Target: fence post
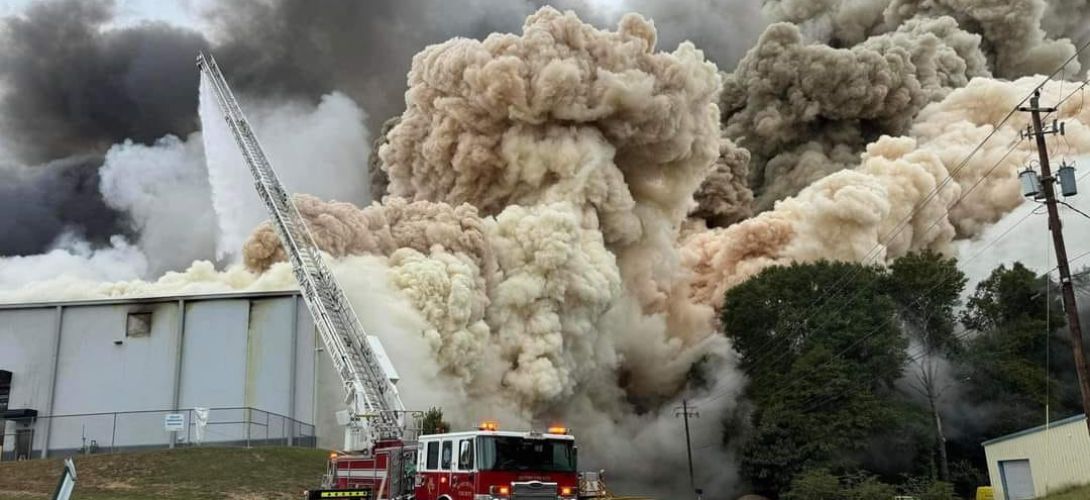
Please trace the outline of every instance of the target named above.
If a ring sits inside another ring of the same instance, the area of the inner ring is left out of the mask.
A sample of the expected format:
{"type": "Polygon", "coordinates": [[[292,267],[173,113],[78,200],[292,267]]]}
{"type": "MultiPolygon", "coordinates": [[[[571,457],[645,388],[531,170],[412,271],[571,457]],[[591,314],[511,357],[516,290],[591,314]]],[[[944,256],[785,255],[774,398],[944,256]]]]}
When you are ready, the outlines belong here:
{"type": "Polygon", "coordinates": [[[246,448],[251,448],[250,441],[251,433],[252,413],[251,409],[247,407],[245,410],[246,416],[245,420],[246,424],[246,448]]]}
{"type": "Polygon", "coordinates": [[[264,445],[268,446],[269,444],[269,413],[265,412],[266,419],[265,420],[265,440],[264,445]]]}
{"type": "Polygon", "coordinates": [[[284,440],[286,446],[290,446],[290,439],[287,434],[286,429],[287,425],[286,427],[287,419],[283,417],[281,418],[282,422],[282,436],[284,440]]]}
{"type": "Polygon", "coordinates": [[[117,417],[117,412],[114,412],[112,417],[113,421],[112,423],[111,440],[110,450],[113,454],[115,451],[116,427],[117,417]]]}

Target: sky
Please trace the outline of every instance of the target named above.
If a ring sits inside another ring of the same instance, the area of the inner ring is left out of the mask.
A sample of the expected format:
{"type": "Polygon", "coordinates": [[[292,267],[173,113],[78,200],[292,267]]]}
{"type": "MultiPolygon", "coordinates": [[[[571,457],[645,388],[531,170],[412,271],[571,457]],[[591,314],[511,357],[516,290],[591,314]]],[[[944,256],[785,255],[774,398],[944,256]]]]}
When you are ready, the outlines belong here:
{"type": "MultiPolygon", "coordinates": [[[[208,0],[117,0],[117,15],[111,26],[120,26],[138,24],[142,22],[157,21],[189,27],[204,31],[205,23],[200,14],[208,0]]],[[[0,4],[0,18],[24,12],[29,5],[33,4],[36,0],[3,0],[0,4]]]]}

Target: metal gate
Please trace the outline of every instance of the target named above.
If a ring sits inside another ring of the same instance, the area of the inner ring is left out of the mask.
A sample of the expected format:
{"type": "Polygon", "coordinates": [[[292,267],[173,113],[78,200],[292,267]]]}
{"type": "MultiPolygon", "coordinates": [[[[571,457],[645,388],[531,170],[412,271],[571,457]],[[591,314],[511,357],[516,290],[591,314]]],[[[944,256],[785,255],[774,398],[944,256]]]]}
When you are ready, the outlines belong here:
{"type": "Polygon", "coordinates": [[[999,466],[1001,479],[1003,486],[1004,495],[1006,500],[1016,500],[1033,499],[1035,496],[1032,476],[1029,459],[1016,460],[1000,461],[999,466]]]}

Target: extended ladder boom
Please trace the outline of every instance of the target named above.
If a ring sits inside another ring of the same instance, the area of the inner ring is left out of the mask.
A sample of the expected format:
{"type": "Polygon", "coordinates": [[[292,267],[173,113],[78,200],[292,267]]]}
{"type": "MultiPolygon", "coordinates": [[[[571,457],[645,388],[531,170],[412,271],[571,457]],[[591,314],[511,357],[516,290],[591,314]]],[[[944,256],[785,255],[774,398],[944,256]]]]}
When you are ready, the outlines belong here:
{"type": "Polygon", "coordinates": [[[396,389],[383,368],[347,298],[326,265],[303,219],[266,158],[240,107],[213,58],[202,53],[198,58],[197,64],[213,91],[225,119],[254,178],[257,191],[264,203],[289,258],[303,297],[334,366],[344,383],[349,417],[345,448],[350,451],[368,451],[376,440],[401,440],[403,431],[400,421],[404,408],[396,389]]]}

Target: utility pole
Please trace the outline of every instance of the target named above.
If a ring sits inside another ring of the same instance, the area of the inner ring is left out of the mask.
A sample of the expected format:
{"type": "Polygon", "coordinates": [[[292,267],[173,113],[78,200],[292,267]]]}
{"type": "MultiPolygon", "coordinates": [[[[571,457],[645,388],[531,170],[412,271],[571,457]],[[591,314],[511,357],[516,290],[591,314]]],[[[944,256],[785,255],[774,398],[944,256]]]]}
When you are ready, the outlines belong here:
{"type": "Polygon", "coordinates": [[[686,442],[688,458],[690,485],[694,492],[696,492],[693,465],[689,423],[689,418],[699,418],[699,413],[689,406],[686,399],[683,399],[683,405],[679,408],[675,408],[675,417],[680,417],[684,418],[684,425],[686,437],[686,442]]]}
{"type": "MultiPolygon", "coordinates": [[[[1043,192],[1048,213],[1050,230],[1055,248],[1062,291],[1063,304],[1067,317],[1072,347],[1082,398],[1084,413],[1090,416],[1090,379],[1088,375],[1080,323],[1062,230],[1062,225],[1059,217],[1054,187],[1057,181],[1051,172],[1045,138],[1046,134],[1063,133],[1063,127],[1057,128],[1055,122],[1049,130],[1043,130],[1040,112],[1053,112],[1056,108],[1040,108],[1039,103],[1040,91],[1036,90],[1031,98],[1029,107],[1019,107],[1020,111],[1032,113],[1032,131],[1028,132],[1035,137],[1039,157],[1041,173],[1038,181],[1043,192]]],[[[1064,190],[1074,192],[1074,177],[1070,179],[1071,187],[1064,185],[1064,190]]],[[[1088,431],[1090,431],[1090,418],[1087,418],[1088,431]]]]}

